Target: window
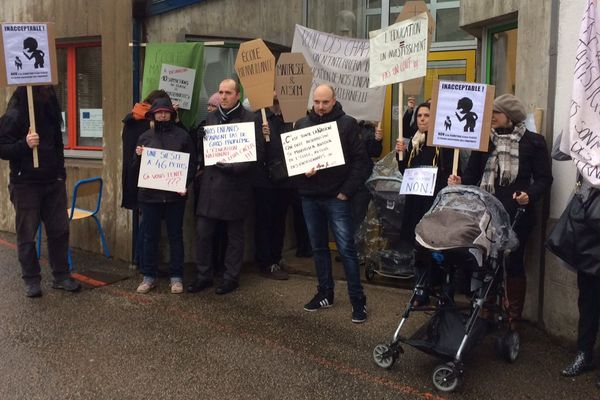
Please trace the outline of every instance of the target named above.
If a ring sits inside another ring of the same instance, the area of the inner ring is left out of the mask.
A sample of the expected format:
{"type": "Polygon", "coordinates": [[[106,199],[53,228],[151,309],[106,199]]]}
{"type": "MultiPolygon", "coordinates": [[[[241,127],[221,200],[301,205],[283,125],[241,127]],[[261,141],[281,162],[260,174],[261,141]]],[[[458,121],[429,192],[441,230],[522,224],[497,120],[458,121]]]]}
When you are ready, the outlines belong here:
{"type": "Polygon", "coordinates": [[[82,42],[84,43],[62,44],[57,44],[57,58],[59,81],[57,92],[63,111],[64,128],[63,133],[63,141],[66,149],[79,150],[102,150],[103,126],[102,103],[102,80],[101,67],[102,63],[100,42],[82,42]]]}
{"type": "Polygon", "coordinates": [[[493,28],[488,31],[487,52],[486,56],[487,60],[486,65],[486,83],[491,84],[496,86],[496,96],[507,93],[515,94],[516,78],[516,64],[517,40],[518,30],[516,24],[510,24],[504,26],[493,28]]]}

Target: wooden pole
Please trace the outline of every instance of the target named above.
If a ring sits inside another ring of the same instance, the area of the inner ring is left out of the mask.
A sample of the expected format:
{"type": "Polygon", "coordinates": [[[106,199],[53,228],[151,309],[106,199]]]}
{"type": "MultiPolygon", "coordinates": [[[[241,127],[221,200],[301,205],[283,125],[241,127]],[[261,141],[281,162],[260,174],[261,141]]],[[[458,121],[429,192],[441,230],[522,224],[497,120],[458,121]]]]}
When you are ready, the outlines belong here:
{"type": "Polygon", "coordinates": [[[456,148],[454,149],[453,164],[452,175],[457,176],[458,172],[458,165],[459,161],[460,149],[456,148]]]}
{"type": "MultiPolygon", "coordinates": [[[[400,140],[404,140],[403,135],[403,85],[402,83],[398,83],[398,129],[399,133],[398,138],[400,140]]],[[[398,155],[400,161],[403,161],[404,157],[404,152],[400,152],[398,155]]]]}
{"type": "MultiPolygon", "coordinates": [[[[261,113],[263,126],[268,124],[265,108],[261,108],[261,113]]],[[[264,135],[265,140],[266,142],[270,142],[270,135],[264,135]]]]}
{"type": "MultiPolygon", "coordinates": [[[[27,84],[26,89],[27,87],[28,106],[30,125],[30,130],[36,133],[35,117],[33,97],[32,86],[27,84]]],[[[39,168],[38,150],[36,146],[32,148],[33,154],[33,164],[34,168],[39,168]]]]}

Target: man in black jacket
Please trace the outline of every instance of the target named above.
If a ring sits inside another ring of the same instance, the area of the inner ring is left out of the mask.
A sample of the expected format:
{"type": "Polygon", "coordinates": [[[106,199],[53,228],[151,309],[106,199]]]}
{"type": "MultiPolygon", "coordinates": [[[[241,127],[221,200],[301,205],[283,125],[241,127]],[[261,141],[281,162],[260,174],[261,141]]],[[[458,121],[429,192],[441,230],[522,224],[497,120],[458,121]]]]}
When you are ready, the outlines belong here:
{"type": "Polygon", "coordinates": [[[64,152],[61,129],[62,120],[60,108],[53,86],[35,86],[33,90],[36,132],[32,131],[28,110],[27,92],[25,87],[18,87],[9,101],[6,113],[0,121],[0,158],[10,160],[10,170],[9,187],[10,197],[15,209],[18,256],[28,298],[42,296],[40,267],[35,247],[35,236],[41,219],[44,223],[48,239],[48,249],[49,261],[54,279],[52,288],[75,292],[80,289],[80,284],[70,278],[68,263],[69,227],[65,181],[64,152]],[[33,168],[33,147],[38,147],[39,167],[33,168]]]}
{"type": "MultiPolygon", "coordinates": [[[[216,293],[221,295],[229,293],[238,288],[244,252],[244,221],[249,212],[252,201],[252,178],[256,162],[242,162],[238,163],[219,163],[203,168],[199,179],[200,187],[196,211],[196,240],[197,280],[188,287],[188,292],[195,293],[212,286],[213,273],[212,256],[211,258],[213,234],[218,223],[223,220],[227,225],[227,245],[225,259],[225,270],[222,285],[216,288],[216,293]]],[[[240,102],[240,92],[237,82],[231,79],[224,79],[219,86],[220,105],[217,110],[207,115],[207,126],[212,125],[255,122],[256,153],[258,161],[262,160],[264,152],[263,139],[261,133],[261,128],[253,113],[244,109],[240,102]]]]}
{"type": "Polygon", "coordinates": [[[332,229],[343,264],[347,280],[349,294],[352,305],[352,322],[361,323],[367,319],[366,300],[360,280],[360,269],[353,235],[354,230],[349,199],[355,194],[359,186],[365,182],[369,172],[369,159],[363,143],[359,137],[359,127],[357,121],[343,112],[341,104],[336,101],[334,89],[328,85],[320,85],[313,92],[313,108],[308,115],[297,122],[296,128],[300,129],[324,123],[336,121],[345,161],[343,165],[317,171],[314,168],[295,179],[302,202],[303,210],[313,250],[315,266],[318,279],[318,293],[303,307],[307,311],[314,311],[332,306],[334,298],[334,282],[332,276],[331,258],[328,243],[328,225],[332,229]]]}

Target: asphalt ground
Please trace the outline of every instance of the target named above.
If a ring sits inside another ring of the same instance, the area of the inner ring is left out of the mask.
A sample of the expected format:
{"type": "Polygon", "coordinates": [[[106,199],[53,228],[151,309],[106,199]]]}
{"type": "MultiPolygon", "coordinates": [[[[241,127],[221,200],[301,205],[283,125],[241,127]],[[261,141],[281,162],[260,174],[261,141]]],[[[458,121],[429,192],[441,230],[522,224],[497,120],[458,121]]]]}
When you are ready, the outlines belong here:
{"type": "MultiPolygon", "coordinates": [[[[596,374],[589,373],[575,379],[561,378],[559,372],[573,355],[572,349],[565,348],[531,325],[522,326],[522,352],[516,363],[508,364],[496,357],[491,336],[473,350],[465,361],[465,374],[458,392],[448,394],[435,391],[431,381],[432,371],[441,361],[409,347],[391,370],[380,369],[371,358],[375,344],[390,341],[410,292],[387,280],[385,285],[365,283],[369,314],[367,322],[359,325],[351,323],[349,302],[344,281],[337,279],[335,305],[331,308],[310,313],[301,309],[315,292],[315,277],[309,276],[310,260],[289,258],[288,262],[295,271],[287,282],[264,279],[249,266],[242,276],[240,290],[219,297],[210,289],[198,294],[171,295],[167,280],[161,280],[157,289],[146,295],[134,293],[140,278],[127,264],[87,253],[74,252],[76,271],[78,278],[93,277],[81,293],[74,294],[50,289],[51,279],[46,260],[42,259],[44,274],[42,298],[30,299],[25,297],[16,257],[14,235],[0,232],[0,399],[386,399],[600,399],[600,390],[595,388],[596,374]],[[102,274],[115,277],[116,283],[99,286],[102,274]]],[[[422,313],[412,316],[403,332],[409,336],[430,317],[422,313]]]]}

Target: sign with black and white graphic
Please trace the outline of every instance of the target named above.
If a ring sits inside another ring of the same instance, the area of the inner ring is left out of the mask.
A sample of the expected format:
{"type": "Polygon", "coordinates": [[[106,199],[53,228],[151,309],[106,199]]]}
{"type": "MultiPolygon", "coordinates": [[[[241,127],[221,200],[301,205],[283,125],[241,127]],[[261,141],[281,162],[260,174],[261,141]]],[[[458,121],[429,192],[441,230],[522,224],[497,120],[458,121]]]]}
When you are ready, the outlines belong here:
{"type": "Polygon", "coordinates": [[[49,23],[3,23],[0,30],[2,38],[0,42],[0,48],[2,55],[2,62],[0,62],[0,85],[40,85],[57,83],[56,64],[56,55],[53,31],[53,24],[49,23]]]}
{"type": "Polygon", "coordinates": [[[428,145],[453,148],[487,151],[491,122],[492,103],[495,87],[488,85],[475,83],[446,81],[439,81],[439,85],[434,81],[429,132],[434,134],[428,136],[428,145]]]}

